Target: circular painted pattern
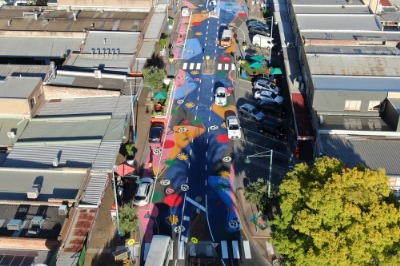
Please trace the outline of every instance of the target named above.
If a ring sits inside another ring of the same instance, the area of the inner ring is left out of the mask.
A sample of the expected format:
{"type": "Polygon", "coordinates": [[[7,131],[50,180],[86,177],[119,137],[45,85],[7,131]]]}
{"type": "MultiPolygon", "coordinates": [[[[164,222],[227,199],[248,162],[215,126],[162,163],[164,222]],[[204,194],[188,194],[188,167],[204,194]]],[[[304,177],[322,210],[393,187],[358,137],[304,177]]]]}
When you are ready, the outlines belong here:
{"type": "Polygon", "coordinates": [[[197,244],[198,243],[198,239],[194,237],[193,238],[192,236],[191,241],[193,244],[197,244]]]}
{"type": "Polygon", "coordinates": [[[204,13],[207,13],[207,10],[203,10],[200,12],[204,13]]]}
{"type": "Polygon", "coordinates": [[[157,148],[153,150],[153,154],[156,155],[158,155],[162,153],[162,149],[158,147],[157,148]]]}
{"type": "Polygon", "coordinates": [[[201,202],[202,201],[202,197],[196,197],[195,200],[197,202],[201,202]]]}
{"type": "Polygon", "coordinates": [[[193,22],[192,25],[195,26],[199,26],[203,24],[200,22],[193,22]]]}
{"type": "Polygon", "coordinates": [[[212,126],[210,126],[210,130],[217,130],[218,128],[218,126],[214,125],[212,126]]]}
{"type": "Polygon", "coordinates": [[[186,231],[185,230],[185,228],[182,224],[182,226],[176,226],[174,229],[175,233],[178,233],[186,231]]]}
{"type": "Polygon", "coordinates": [[[174,193],[174,189],[170,188],[168,188],[165,190],[166,194],[170,195],[170,194],[174,193]]]}
{"type": "Polygon", "coordinates": [[[192,102],[188,103],[187,103],[184,105],[188,108],[192,108],[196,105],[192,102]]]}
{"type": "Polygon", "coordinates": [[[246,13],[239,13],[238,15],[239,17],[243,17],[247,16],[246,13]]]}
{"type": "Polygon", "coordinates": [[[173,148],[175,146],[175,142],[171,140],[166,140],[164,144],[164,148],[167,149],[173,148]]]}
{"type": "Polygon", "coordinates": [[[164,179],[166,180],[161,180],[160,183],[161,185],[166,186],[170,184],[170,180],[164,179]]]}
{"type": "Polygon", "coordinates": [[[198,7],[203,7],[203,4],[199,4],[198,7]]]}
{"type": "Polygon", "coordinates": [[[188,191],[189,189],[189,185],[185,184],[182,184],[181,186],[181,190],[184,191],[188,191]]]}
{"type": "Polygon", "coordinates": [[[229,139],[227,134],[222,134],[218,136],[217,139],[219,142],[226,143],[230,141],[230,139],[229,139]]]}
{"type": "Polygon", "coordinates": [[[179,206],[182,202],[182,197],[178,195],[174,194],[170,195],[169,195],[164,199],[164,203],[171,207],[179,206]]]}
{"type": "Polygon", "coordinates": [[[223,158],[223,162],[229,162],[233,159],[229,156],[227,156],[223,158]]]}
{"type": "Polygon", "coordinates": [[[201,32],[196,32],[195,35],[200,36],[204,34],[201,32]]]}
{"type": "Polygon", "coordinates": [[[234,26],[237,24],[233,22],[232,22],[228,24],[234,26]]]}
{"type": "Polygon", "coordinates": [[[181,100],[176,101],[178,102],[176,103],[181,104],[185,101],[181,99],[181,100]]]}
{"type": "Polygon", "coordinates": [[[199,71],[196,70],[189,72],[193,75],[198,75],[199,73],[199,71]]]}
{"type": "Polygon", "coordinates": [[[234,229],[238,228],[239,225],[238,222],[234,220],[230,220],[228,223],[228,224],[230,228],[234,228],[234,229]]]}
{"type": "Polygon", "coordinates": [[[188,130],[186,128],[182,127],[181,129],[180,127],[178,131],[181,133],[184,133],[188,130]]]}
{"type": "Polygon", "coordinates": [[[231,61],[231,58],[226,56],[224,56],[219,59],[223,62],[227,62],[231,61]]]}

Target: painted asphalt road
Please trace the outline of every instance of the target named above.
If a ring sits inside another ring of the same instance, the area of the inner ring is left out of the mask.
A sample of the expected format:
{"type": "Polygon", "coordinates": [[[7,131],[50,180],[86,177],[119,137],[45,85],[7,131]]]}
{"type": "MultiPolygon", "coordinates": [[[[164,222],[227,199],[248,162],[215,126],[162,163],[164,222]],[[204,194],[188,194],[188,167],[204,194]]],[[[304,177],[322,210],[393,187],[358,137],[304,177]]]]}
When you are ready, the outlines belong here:
{"type": "Polygon", "coordinates": [[[221,107],[214,105],[214,90],[222,86],[233,92],[234,88],[235,72],[232,68],[233,59],[229,49],[222,49],[218,46],[222,30],[227,24],[221,26],[221,21],[234,21],[242,24],[244,20],[239,14],[247,14],[246,9],[239,4],[228,2],[218,2],[214,12],[208,16],[206,2],[194,5],[185,1],[185,5],[190,7],[193,12],[192,19],[183,19],[174,53],[175,58],[186,58],[176,78],[171,109],[167,117],[168,127],[163,145],[152,144],[147,161],[154,163],[154,171],[158,172],[156,186],[152,204],[142,208],[139,216],[145,232],[145,242],[150,243],[152,234],[171,235],[174,240],[174,260],[169,265],[184,265],[185,260],[194,255],[190,246],[196,243],[195,235],[215,243],[215,251],[223,265],[246,265],[261,260],[257,252],[253,250],[246,234],[242,229],[242,222],[238,212],[234,192],[235,184],[234,153],[232,148],[234,143],[227,138],[225,124],[225,117],[236,113],[234,96],[228,96],[228,105],[221,107]],[[208,231],[198,232],[191,225],[191,216],[198,211],[205,216],[208,231]],[[209,75],[204,74],[197,64],[204,64],[207,56],[215,61],[213,74],[209,75]],[[223,67],[219,70],[218,64],[230,64],[231,69],[223,67]],[[186,52],[182,48],[186,37],[186,52]],[[222,18],[218,18],[218,13],[222,18]]]}

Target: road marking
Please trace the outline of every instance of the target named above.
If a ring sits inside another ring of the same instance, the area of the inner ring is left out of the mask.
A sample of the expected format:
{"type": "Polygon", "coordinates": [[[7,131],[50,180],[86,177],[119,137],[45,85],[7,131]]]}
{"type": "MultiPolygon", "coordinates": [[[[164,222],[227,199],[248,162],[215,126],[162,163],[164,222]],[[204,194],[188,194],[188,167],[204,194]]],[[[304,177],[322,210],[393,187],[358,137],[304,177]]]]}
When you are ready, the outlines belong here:
{"type": "Polygon", "coordinates": [[[217,51],[218,50],[215,50],[215,54],[217,51]]]}
{"type": "Polygon", "coordinates": [[[212,99],[214,98],[210,97],[210,101],[212,101],[212,99]]]}
{"type": "Polygon", "coordinates": [[[209,23],[211,21],[208,21],[208,25],[209,23]]]}
{"type": "Polygon", "coordinates": [[[228,254],[227,241],[221,241],[222,257],[223,259],[227,259],[229,258],[228,254]]]}
{"type": "Polygon", "coordinates": [[[208,143],[208,138],[207,140],[207,145],[208,143]]]}
{"type": "Polygon", "coordinates": [[[220,64],[222,63],[218,64],[218,70],[221,70],[222,68],[222,64],[220,64]]]}
{"type": "Polygon", "coordinates": [[[225,64],[225,70],[229,70],[229,64],[225,64]]]}
{"type": "Polygon", "coordinates": [[[173,260],[173,247],[174,245],[173,244],[169,246],[171,247],[169,255],[169,260],[173,260]]]}
{"type": "Polygon", "coordinates": [[[212,117],[209,117],[209,122],[211,118],[212,117]]]}
{"type": "Polygon", "coordinates": [[[212,80],[212,83],[214,83],[214,80],[212,80]]]}
{"type": "Polygon", "coordinates": [[[189,162],[188,169],[190,169],[190,164],[189,162]]]}
{"type": "Polygon", "coordinates": [[[205,41],[205,46],[207,46],[207,43],[205,41]]]}
{"type": "Polygon", "coordinates": [[[200,90],[200,86],[198,91],[200,92],[201,88],[200,90]]]}
{"type": "Polygon", "coordinates": [[[201,84],[201,79],[200,82],[201,84]]]}
{"type": "Polygon", "coordinates": [[[178,252],[178,258],[179,260],[183,260],[184,258],[184,243],[183,241],[179,241],[178,252]]]}
{"type": "Polygon", "coordinates": [[[213,88],[211,88],[211,92],[213,92],[213,88]]]}
{"type": "Polygon", "coordinates": [[[197,202],[188,197],[185,199],[190,202],[192,204],[199,208],[205,212],[206,211],[205,207],[201,205],[197,202]]]}
{"type": "Polygon", "coordinates": [[[187,69],[187,63],[184,63],[183,65],[183,69],[187,69]]]}
{"type": "Polygon", "coordinates": [[[197,70],[201,68],[201,63],[197,63],[196,70],[197,68],[197,70]]]}
{"type": "Polygon", "coordinates": [[[209,27],[210,26],[207,26],[207,30],[209,27]]]}
{"type": "Polygon", "coordinates": [[[190,155],[192,155],[192,150],[190,150],[190,155]]]}
{"type": "Polygon", "coordinates": [[[205,33],[208,34],[208,31],[205,33]]]}
{"type": "Polygon", "coordinates": [[[208,150],[206,153],[206,157],[208,157],[208,150]]]}
{"type": "Polygon", "coordinates": [[[217,29],[219,29],[219,26],[217,26],[217,29]]]}
{"type": "Polygon", "coordinates": [[[207,180],[205,180],[205,184],[207,187],[207,180]]]}
{"type": "Polygon", "coordinates": [[[184,216],[183,220],[188,221],[190,221],[190,217],[188,216],[184,216]]]}
{"type": "Polygon", "coordinates": [[[186,183],[188,183],[188,178],[187,176],[186,183]]]}
{"type": "Polygon", "coordinates": [[[236,259],[240,259],[240,255],[239,250],[238,241],[232,241],[233,255],[234,258],[236,259]]]}
{"type": "Polygon", "coordinates": [[[182,235],[181,236],[181,241],[182,241],[186,243],[187,243],[188,239],[188,238],[182,235]]]}
{"type": "Polygon", "coordinates": [[[194,69],[194,63],[190,63],[190,69],[194,69]]]}
{"type": "Polygon", "coordinates": [[[151,243],[145,243],[144,259],[144,262],[146,260],[148,255],[151,243]]]}
{"type": "Polygon", "coordinates": [[[198,106],[196,106],[196,110],[198,110],[198,106]]]}
{"type": "Polygon", "coordinates": [[[199,99],[199,95],[197,99],[198,101],[199,99]]]}
{"type": "Polygon", "coordinates": [[[207,170],[207,165],[205,165],[205,170],[207,170]]]}
{"type": "Polygon", "coordinates": [[[217,43],[214,45],[217,46],[217,43]]]}
{"type": "Polygon", "coordinates": [[[202,59],[204,60],[205,56],[204,58],[204,55],[202,59]]]}
{"type": "Polygon", "coordinates": [[[204,39],[207,40],[207,37],[204,39]]]}
{"type": "Polygon", "coordinates": [[[236,69],[235,64],[232,63],[232,70],[235,70],[236,69]]]}
{"type": "Polygon", "coordinates": [[[273,248],[272,244],[268,242],[266,242],[266,246],[267,248],[268,254],[272,256],[273,255],[275,254],[273,248]]]}
{"type": "Polygon", "coordinates": [[[216,41],[218,41],[218,37],[216,37],[216,41]]]}
{"type": "Polygon", "coordinates": [[[251,259],[252,257],[251,258],[251,253],[250,248],[249,241],[243,241],[243,246],[246,260],[247,259],[251,259]]]}

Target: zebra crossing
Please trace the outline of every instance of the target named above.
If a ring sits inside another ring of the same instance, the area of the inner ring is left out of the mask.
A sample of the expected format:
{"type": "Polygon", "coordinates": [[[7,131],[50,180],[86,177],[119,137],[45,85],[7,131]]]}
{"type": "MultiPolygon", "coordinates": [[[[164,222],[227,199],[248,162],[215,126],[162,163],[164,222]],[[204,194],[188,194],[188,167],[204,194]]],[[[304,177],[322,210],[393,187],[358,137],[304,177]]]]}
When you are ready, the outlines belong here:
{"type": "MultiPolygon", "coordinates": [[[[202,63],[184,63],[182,69],[185,70],[200,70],[202,65],[202,63]]],[[[217,65],[217,69],[220,70],[236,70],[236,67],[234,63],[218,63],[217,65]]]]}

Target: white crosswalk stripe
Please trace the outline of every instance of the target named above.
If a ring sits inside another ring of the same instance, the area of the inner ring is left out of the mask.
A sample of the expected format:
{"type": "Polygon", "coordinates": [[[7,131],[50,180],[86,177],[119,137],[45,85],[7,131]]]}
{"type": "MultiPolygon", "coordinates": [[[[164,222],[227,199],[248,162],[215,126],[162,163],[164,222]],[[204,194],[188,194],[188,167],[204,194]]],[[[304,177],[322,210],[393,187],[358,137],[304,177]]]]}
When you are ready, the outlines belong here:
{"type": "Polygon", "coordinates": [[[229,258],[228,254],[227,241],[221,241],[222,257],[223,259],[227,259],[229,258]]]}
{"type": "Polygon", "coordinates": [[[236,259],[240,259],[240,255],[238,241],[232,241],[233,257],[236,259]]]}
{"type": "Polygon", "coordinates": [[[178,255],[178,259],[181,260],[185,258],[184,253],[184,243],[183,241],[179,241],[178,255]]]}
{"type": "Polygon", "coordinates": [[[234,70],[236,69],[235,64],[232,63],[232,65],[231,69],[234,70]]]}
{"type": "Polygon", "coordinates": [[[201,67],[201,63],[197,63],[196,69],[199,70],[201,67]]]}
{"type": "Polygon", "coordinates": [[[184,63],[183,65],[183,69],[187,69],[187,63],[184,63]]]}
{"type": "Polygon", "coordinates": [[[249,241],[243,241],[243,247],[245,255],[246,260],[247,259],[251,259],[251,254],[249,241]]]}
{"type": "Polygon", "coordinates": [[[151,243],[145,243],[144,259],[144,262],[146,260],[148,255],[151,243]]]}
{"type": "Polygon", "coordinates": [[[229,64],[225,64],[225,70],[229,70],[229,64]]]}
{"type": "Polygon", "coordinates": [[[245,259],[251,259],[252,257],[251,252],[250,245],[249,241],[231,241],[231,244],[226,241],[221,241],[221,245],[222,259],[229,259],[229,254],[233,255],[234,260],[235,259],[240,259],[240,253],[244,254],[245,259]],[[232,249],[231,253],[227,250],[232,249]],[[244,249],[241,253],[240,249],[244,249]]]}
{"type": "Polygon", "coordinates": [[[196,65],[194,63],[190,63],[190,65],[189,69],[194,69],[194,65],[196,65]]]}
{"type": "Polygon", "coordinates": [[[222,64],[218,64],[218,70],[221,70],[222,68],[222,64]]]}
{"type": "MultiPolygon", "coordinates": [[[[195,70],[200,70],[202,66],[202,63],[183,63],[182,69],[185,70],[192,70],[197,69],[195,70]]],[[[226,70],[224,71],[232,70],[236,70],[236,67],[234,63],[228,64],[230,63],[218,63],[217,66],[217,70],[226,70]]]]}

